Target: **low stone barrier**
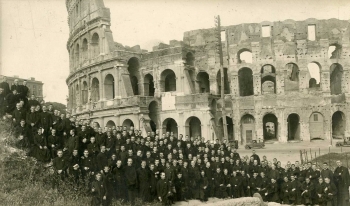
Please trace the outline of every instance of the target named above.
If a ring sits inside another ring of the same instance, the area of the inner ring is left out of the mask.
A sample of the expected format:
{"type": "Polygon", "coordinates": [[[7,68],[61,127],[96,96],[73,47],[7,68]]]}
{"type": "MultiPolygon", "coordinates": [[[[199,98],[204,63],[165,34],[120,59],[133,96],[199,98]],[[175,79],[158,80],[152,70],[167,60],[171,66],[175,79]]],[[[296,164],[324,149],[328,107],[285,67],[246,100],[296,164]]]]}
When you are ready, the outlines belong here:
{"type": "Polygon", "coordinates": [[[212,203],[208,203],[204,205],[208,206],[261,206],[261,201],[258,199],[260,198],[252,197],[242,197],[244,198],[229,199],[216,202],[212,203]]]}

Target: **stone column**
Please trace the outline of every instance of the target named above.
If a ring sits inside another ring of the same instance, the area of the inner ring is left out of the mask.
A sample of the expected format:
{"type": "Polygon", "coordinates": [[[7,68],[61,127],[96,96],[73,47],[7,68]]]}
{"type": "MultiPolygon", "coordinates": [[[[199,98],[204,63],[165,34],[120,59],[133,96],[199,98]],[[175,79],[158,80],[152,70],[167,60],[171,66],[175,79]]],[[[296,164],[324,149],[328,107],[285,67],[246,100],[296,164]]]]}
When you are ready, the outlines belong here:
{"type": "Polygon", "coordinates": [[[307,68],[304,68],[299,71],[299,91],[302,93],[307,94],[308,92],[309,81],[308,74],[307,68]]]}
{"type": "Polygon", "coordinates": [[[258,74],[254,74],[253,77],[254,95],[261,95],[261,76],[259,72],[258,74]]]}
{"type": "Polygon", "coordinates": [[[324,95],[330,95],[330,74],[329,70],[325,71],[322,71],[321,74],[321,83],[320,81],[322,92],[323,90],[324,95]]]}
{"type": "Polygon", "coordinates": [[[100,101],[104,101],[105,100],[104,89],[104,80],[103,75],[101,70],[99,70],[100,84],[100,88],[99,86],[100,92],[100,101]]]}

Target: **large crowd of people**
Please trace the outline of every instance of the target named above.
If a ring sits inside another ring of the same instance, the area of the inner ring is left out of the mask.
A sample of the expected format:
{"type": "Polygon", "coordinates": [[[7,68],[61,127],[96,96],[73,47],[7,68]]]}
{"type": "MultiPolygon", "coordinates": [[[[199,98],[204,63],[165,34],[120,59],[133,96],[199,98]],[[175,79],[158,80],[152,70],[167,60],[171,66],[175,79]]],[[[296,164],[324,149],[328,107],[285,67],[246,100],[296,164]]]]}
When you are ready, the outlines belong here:
{"type": "Polygon", "coordinates": [[[52,166],[54,170],[54,176],[63,181],[74,180],[72,184],[79,184],[80,180],[88,183],[89,191],[92,195],[91,205],[108,205],[115,199],[135,204],[135,199],[139,198],[144,202],[151,202],[158,201],[165,205],[170,205],[176,201],[187,201],[193,199],[205,201],[212,197],[225,199],[229,198],[250,197],[257,193],[266,201],[287,204],[291,204],[345,206],[349,206],[349,194],[350,178],[348,168],[342,166],[342,161],[337,161],[337,167],[332,171],[327,163],[317,165],[310,162],[303,164],[297,161],[293,163],[289,162],[283,167],[277,158],[269,159],[265,156],[260,157],[253,149],[251,156],[241,156],[233,146],[227,141],[219,141],[211,142],[202,137],[192,137],[167,131],[160,136],[158,130],[143,135],[141,130],[126,126],[100,127],[98,123],[87,120],[79,120],[75,117],[54,109],[52,105],[40,104],[33,95],[28,101],[27,96],[19,87],[4,88],[4,84],[0,83],[1,115],[11,119],[15,128],[17,138],[20,146],[28,149],[28,155],[52,166]]]}

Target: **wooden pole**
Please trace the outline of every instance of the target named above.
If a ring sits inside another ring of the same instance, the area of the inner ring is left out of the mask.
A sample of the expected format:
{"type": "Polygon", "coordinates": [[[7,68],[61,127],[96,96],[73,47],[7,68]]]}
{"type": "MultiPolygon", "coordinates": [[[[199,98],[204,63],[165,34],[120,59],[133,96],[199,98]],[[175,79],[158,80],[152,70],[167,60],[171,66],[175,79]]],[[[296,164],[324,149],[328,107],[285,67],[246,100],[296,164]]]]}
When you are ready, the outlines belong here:
{"type": "Polygon", "coordinates": [[[312,161],[312,152],[310,147],[310,161],[312,161]]]}
{"type": "Polygon", "coordinates": [[[225,75],[224,77],[223,58],[222,46],[221,33],[221,26],[220,17],[219,14],[216,18],[215,16],[215,21],[217,32],[217,51],[219,55],[220,60],[220,64],[221,82],[221,91],[222,109],[223,128],[224,132],[224,139],[228,139],[227,123],[226,119],[225,104],[225,95],[224,90],[225,92],[225,87],[224,83],[225,83],[224,79],[225,75]]]}

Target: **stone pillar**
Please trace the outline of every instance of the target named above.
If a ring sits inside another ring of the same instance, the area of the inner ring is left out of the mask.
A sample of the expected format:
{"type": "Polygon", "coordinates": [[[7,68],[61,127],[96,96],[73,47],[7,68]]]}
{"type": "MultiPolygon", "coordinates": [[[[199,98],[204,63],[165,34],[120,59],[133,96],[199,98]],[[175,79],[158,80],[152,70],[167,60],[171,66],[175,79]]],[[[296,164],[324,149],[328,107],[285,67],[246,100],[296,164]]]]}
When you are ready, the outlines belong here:
{"type": "Polygon", "coordinates": [[[278,109],[279,116],[278,120],[279,126],[280,124],[280,129],[279,134],[280,132],[280,137],[279,141],[282,142],[287,142],[288,140],[288,126],[287,117],[285,115],[285,111],[282,109],[278,109]]]}
{"type": "Polygon", "coordinates": [[[284,93],[284,72],[282,71],[280,72],[276,72],[276,94],[281,95],[285,94],[284,93]]]}
{"type": "Polygon", "coordinates": [[[234,73],[232,76],[231,86],[232,88],[232,94],[237,97],[240,95],[239,90],[239,82],[238,73],[234,73]]]}
{"type": "Polygon", "coordinates": [[[261,95],[261,76],[259,72],[258,74],[254,74],[253,77],[254,95],[261,95]]]}
{"type": "Polygon", "coordinates": [[[100,89],[99,87],[100,91],[100,101],[104,101],[105,100],[104,89],[104,80],[103,75],[101,70],[99,71],[100,83],[100,89]]]}
{"type": "Polygon", "coordinates": [[[320,85],[321,83],[321,88],[324,94],[328,96],[329,94],[330,96],[330,74],[329,70],[325,71],[322,71],[321,74],[321,80],[320,85]]]}
{"type": "Polygon", "coordinates": [[[217,87],[218,89],[217,81],[216,77],[210,76],[209,75],[210,93],[213,94],[218,94],[217,91],[218,90],[217,87]]]}
{"type": "Polygon", "coordinates": [[[112,73],[115,73],[114,78],[114,99],[116,99],[120,96],[119,93],[120,93],[119,82],[120,77],[119,72],[118,66],[114,66],[114,72],[112,73]]]}
{"type": "Polygon", "coordinates": [[[305,70],[304,68],[299,71],[299,92],[304,93],[302,94],[306,94],[308,93],[309,79],[308,77],[307,79],[309,72],[307,71],[307,67],[305,70]]]}

